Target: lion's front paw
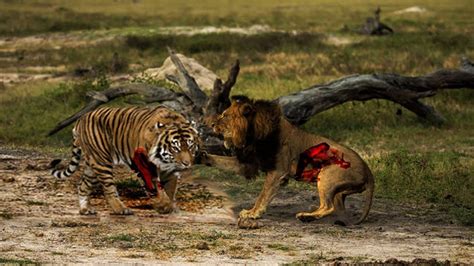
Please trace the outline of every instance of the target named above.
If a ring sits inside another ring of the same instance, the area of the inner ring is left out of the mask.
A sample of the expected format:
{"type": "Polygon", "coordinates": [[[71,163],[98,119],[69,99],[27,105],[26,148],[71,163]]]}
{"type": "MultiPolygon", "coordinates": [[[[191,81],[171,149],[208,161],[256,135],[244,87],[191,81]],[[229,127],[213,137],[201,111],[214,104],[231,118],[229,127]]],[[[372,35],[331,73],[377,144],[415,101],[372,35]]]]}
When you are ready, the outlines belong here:
{"type": "Polygon", "coordinates": [[[239,228],[244,229],[257,229],[263,226],[263,225],[259,220],[247,218],[239,218],[237,224],[239,228]]]}
{"type": "Polygon", "coordinates": [[[320,218],[322,218],[318,215],[310,212],[301,212],[297,214],[296,213],[296,218],[304,223],[308,223],[320,218]]]}
{"type": "Polygon", "coordinates": [[[254,211],[254,209],[248,210],[244,209],[239,213],[239,217],[241,218],[252,219],[257,219],[261,218],[261,216],[262,212],[254,211]]]}
{"type": "Polygon", "coordinates": [[[310,222],[315,220],[319,218],[314,215],[315,214],[305,212],[301,212],[297,214],[296,217],[298,219],[302,222],[310,222]]]}

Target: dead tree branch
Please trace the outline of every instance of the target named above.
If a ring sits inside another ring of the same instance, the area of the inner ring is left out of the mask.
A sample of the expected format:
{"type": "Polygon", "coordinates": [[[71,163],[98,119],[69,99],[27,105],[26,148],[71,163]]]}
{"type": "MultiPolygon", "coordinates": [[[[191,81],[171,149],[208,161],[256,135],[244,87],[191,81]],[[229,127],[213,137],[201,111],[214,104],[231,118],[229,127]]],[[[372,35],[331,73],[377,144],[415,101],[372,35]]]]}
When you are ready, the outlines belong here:
{"type": "Polygon", "coordinates": [[[223,84],[221,79],[216,79],[214,83],[214,87],[210,97],[206,106],[204,110],[205,117],[212,117],[223,112],[226,108],[230,106],[230,102],[229,98],[230,92],[232,88],[235,84],[240,70],[240,63],[238,59],[236,61],[229,71],[228,77],[225,83],[223,84]]]}
{"type": "Polygon", "coordinates": [[[436,94],[439,89],[474,88],[474,72],[464,68],[457,70],[449,70],[443,69],[424,76],[412,77],[408,77],[395,74],[387,74],[355,75],[342,78],[324,85],[316,85],[304,90],[275,99],[283,107],[283,111],[288,120],[295,124],[299,125],[304,123],[314,115],[337,105],[350,101],[366,101],[372,99],[384,99],[396,102],[421,117],[437,125],[443,123],[444,119],[434,108],[419,101],[420,98],[432,96],[436,94]]]}
{"type": "Polygon", "coordinates": [[[171,59],[174,64],[178,70],[178,74],[176,77],[167,75],[167,79],[175,83],[182,89],[184,93],[195,105],[197,110],[202,111],[208,100],[207,95],[201,90],[193,77],[189,75],[188,71],[185,68],[183,64],[180,59],[176,55],[173,50],[168,47],[168,51],[171,59]]]}
{"type": "MultiPolygon", "coordinates": [[[[323,85],[316,85],[298,92],[275,99],[282,107],[284,114],[291,123],[298,124],[303,124],[315,114],[349,101],[366,101],[372,99],[384,99],[396,102],[424,119],[438,125],[445,120],[434,108],[421,102],[421,98],[433,96],[441,89],[474,88],[474,65],[468,60],[463,57],[460,69],[443,69],[424,76],[410,77],[393,74],[369,74],[348,76],[323,85]]],[[[147,84],[130,84],[114,87],[102,92],[96,92],[89,94],[91,101],[77,113],[58,124],[48,135],[52,135],[73,122],[87,112],[93,110],[99,106],[116,98],[134,94],[142,95],[146,102],[159,102],[183,113],[198,122],[198,127],[205,147],[209,153],[215,154],[228,155],[223,146],[222,140],[208,127],[214,118],[230,105],[229,96],[231,89],[235,85],[240,69],[238,59],[229,71],[228,77],[225,83],[218,79],[215,82],[213,91],[210,98],[203,92],[189,74],[177,56],[170,52],[174,63],[179,70],[178,77],[171,77],[183,89],[184,94],[177,93],[167,89],[147,84]]]]}

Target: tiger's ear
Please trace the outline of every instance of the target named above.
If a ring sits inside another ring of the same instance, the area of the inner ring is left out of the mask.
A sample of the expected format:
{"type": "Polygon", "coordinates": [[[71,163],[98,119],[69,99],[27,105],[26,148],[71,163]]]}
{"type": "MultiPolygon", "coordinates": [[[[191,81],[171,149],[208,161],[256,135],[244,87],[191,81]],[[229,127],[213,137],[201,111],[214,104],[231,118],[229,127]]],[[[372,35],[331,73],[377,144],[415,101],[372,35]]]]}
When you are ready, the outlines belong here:
{"type": "Polygon", "coordinates": [[[254,111],[254,107],[250,104],[249,103],[245,103],[241,108],[242,115],[246,117],[250,116],[254,111]]]}

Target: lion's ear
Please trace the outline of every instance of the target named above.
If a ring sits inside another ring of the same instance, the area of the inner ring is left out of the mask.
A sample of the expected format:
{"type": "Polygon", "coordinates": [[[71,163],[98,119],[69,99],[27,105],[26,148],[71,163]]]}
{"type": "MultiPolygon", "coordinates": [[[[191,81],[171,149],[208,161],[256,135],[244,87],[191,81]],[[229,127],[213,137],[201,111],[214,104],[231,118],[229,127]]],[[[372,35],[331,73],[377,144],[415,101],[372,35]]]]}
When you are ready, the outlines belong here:
{"type": "Polygon", "coordinates": [[[242,115],[246,117],[247,117],[253,113],[254,111],[254,109],[252,105],[248,103],[246,103],[241,107],[242,109],[241,108],[242,112],[242,115]]]}

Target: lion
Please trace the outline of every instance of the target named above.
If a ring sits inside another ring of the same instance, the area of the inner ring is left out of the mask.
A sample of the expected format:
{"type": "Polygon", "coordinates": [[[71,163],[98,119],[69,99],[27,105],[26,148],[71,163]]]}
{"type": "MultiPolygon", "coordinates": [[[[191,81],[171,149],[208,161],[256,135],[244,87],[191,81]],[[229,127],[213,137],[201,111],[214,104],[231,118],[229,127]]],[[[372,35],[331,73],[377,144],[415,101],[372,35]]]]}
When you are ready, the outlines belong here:
{"type": "Polygon", "coordinates": [[[218,134],[223,135],[225,148],[233,148],[245,155],[246,161],[253,161],[266,175],[264,185],[253,207],[249,210],[245,209],[239,213],[239,219],[258,219],[263,215],[281,185],[287,182],[288,178],[295,175],[295,163],[299,161],[301,155],[311,147],[318,144],[323,145],[328,145],[333,153],[342,155],[336,159],[345,163],[343,167],[337,163],[320,164],[322,168],[317,171],[317,182],[320,205],[318,209],[310,212],[298,212],[295,217],[303,222],[307,222],[327,216],[331,214],[345,211],[345,198],[349,195],[366,191],[365,204],[361,217],[353,224],[359,224],[365,220],[371,207],[374,188],[374,178],[368,166],[360,156],[353,150],[329,139],[306,132],[291,124],[284,117],[278,103],[261,100],[252,100],[244,96],[234,96],[229,107],[215,120],[212,126],[214,131],[218,134]]]}

